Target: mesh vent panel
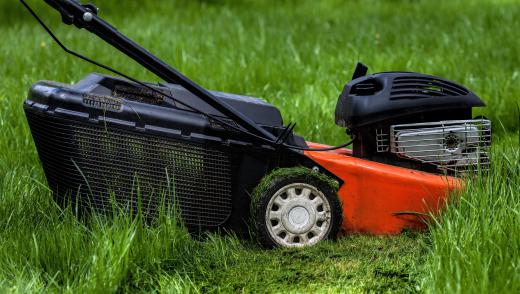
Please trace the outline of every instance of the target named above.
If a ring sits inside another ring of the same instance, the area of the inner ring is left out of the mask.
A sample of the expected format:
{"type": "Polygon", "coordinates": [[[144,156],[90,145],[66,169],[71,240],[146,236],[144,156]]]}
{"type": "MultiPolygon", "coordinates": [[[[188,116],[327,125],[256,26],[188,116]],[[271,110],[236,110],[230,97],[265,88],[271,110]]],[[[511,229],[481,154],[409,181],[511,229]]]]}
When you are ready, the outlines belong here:
{"type": "Polygon", "coordinates": [[[231,212],[231,165],[228,152],[220,147],[209,148],[209,146],[143,134],[111,127],[82,123],[33,112],[29,108],[26,113],[34,140],[45,172],[48,183],[58,200],[63,200],[70,195],[75,199],[78,194],[77,202],[80,207],[92,207],[99,210],[112,210],[113,199],[120,205],[136,210],[139,201],[145,214],[153,216],[157,211],[157,206],[163,202],[168,205],[176,205],[180,210],[182,219],[187,226],[216,226],[222,224],[231,212]]]}

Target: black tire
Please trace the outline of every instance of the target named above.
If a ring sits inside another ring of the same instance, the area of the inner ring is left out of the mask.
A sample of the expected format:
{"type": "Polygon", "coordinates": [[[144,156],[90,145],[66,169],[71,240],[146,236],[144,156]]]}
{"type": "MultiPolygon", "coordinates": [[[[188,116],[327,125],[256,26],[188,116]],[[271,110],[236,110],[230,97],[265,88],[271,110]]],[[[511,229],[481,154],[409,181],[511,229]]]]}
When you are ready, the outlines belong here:
{"type": "Polygon", "coordinates": [[[311,246],[323,240],[336,239],[342,220],[342,209],[337,194],[337,183],[324,175],[305,168],[291,168],[289,169],[279,169],[264,177],[253,193],[251,213],[255,236],[262,245],[270,248],[277,247],[296,247],[311,246]],[[323,200],[320,212],[320,204],[323,200]]]}

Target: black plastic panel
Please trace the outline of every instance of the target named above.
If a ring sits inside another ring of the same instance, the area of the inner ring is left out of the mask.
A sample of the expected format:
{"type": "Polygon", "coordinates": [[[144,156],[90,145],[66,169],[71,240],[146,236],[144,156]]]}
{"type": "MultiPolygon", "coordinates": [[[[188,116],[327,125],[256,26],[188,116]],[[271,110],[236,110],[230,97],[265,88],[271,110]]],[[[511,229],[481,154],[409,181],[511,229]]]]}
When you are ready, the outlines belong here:
{"type": "MultiPolygon", "coordinates": [[[[121,78],[96,74],[91,74],[74,85],[70,86],[72,90],[82,93],[88,93],[92,95],[100,95],[118,98],[122,98],[128,101],[140,102],[149,104],[166,106],[161,95],[148,89],[138,86],[121,78]]],[[[214,91],[209,92],[218,99],[222,100],[251,119],[256,123],[265,126],[282,126],[283,122],[280,112],[277,108],[259,98],[214,91]]],[[[219,116],[224,116],[212,107],[185,89],[178,85],[174,84],[148,84],[158,90],[186,104],[208,113],[219,116]]],[[[191,110],[179,103],[174,103],[177,108],[183,110],[191,110]]]]}
{"type": "Polygon", "coordinates": [[[358,78],[346,84],[338,100],[335,116],[336,124],[349,128],[356,128],[384,121],[393,120],[412,115],[423,113],[458,109],[463,110],[485,105],[480,98],[465,88],[453,82],[439,77],[416,73],[393,72],[375,74],[358,78]]]}

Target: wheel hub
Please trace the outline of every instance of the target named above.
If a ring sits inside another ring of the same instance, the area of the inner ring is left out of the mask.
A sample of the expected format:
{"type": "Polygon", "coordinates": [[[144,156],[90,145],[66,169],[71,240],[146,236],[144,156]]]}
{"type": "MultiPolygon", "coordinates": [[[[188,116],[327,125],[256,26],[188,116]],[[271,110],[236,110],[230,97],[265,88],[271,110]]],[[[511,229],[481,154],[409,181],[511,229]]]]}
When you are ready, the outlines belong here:
{"type": "Polygon", "coordinates": [[[305,226],[309,221],[310,216],[308,210],[301,206],[296,206],[290,210],[288,215],[289,223],[294,226],[298,227],[305,226]]]}
{"type": "Polygon", "coordinates": [[[282,211],[281,221],[285,229],[289,232],[295,234],[301,234],[310,230],[316,221],[316,212],[310,204],[308,199],[298,199],[293,200],[286,204],[282,211]]]}
{"type": "Polygon", "coordinates": [[[330,227],[331,210],[330,205],[324,194],[311,185],[303,183],[293,183],[282,188],[274,194],[269,203],[267,208],[266,221],[271,237],[279,244],[288,247],[299,247],[314,244],[323,239],[326,235],[330,227]]]}

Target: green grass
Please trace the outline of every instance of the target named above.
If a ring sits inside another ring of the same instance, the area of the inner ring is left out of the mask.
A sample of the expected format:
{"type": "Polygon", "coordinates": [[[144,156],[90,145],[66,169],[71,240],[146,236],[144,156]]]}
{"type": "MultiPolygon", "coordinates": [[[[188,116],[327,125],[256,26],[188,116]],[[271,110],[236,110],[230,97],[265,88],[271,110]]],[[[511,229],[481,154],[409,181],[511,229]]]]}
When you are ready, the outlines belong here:
{"type": "MultiPolygon", "coordinates": [[[[385,237],[353,236],[305,250],[263,250],[253,243],[231,237],[211,235],[201,240],[192,240],[173,218],[164,216],[154,226],[143,226],[140,221],[123,215],[108,219],[97,217],[86,223],[79,223],[69,211],[61,212],[51,200],[21,106],[30,85],[41,78],[73,83],[92,71],[104,72],[65,55],[50,40],[16,1],[2,0],[0,4],[0,78],[0,292],[116,292],[120,291],[203,292],[410,292],[455,293],[520,293],[520,161],[518,100],[520,96],[519,48],[520,6],[516,1],[353,1],[346,3],[338,0],[316,1],[123,1],[99,1],[100,13],[124,32],[207,88],[261,97],[279,107],[287,121],[298,122],[297,131],[308,139],[333,144],[345,142],[344,130],[333,124],[335,100],[359,59],[369,65],[371,72],[396,70],[417,71],[443,76],[461,83],[479,94],[489,106],[476,112],[490,117],[494,123],[494,171],[487,177],[478,177],[467,184],[467,189],[428,233],[385,237]]],[[[140,79],[158,81],[155,77],[85,32],[60,25],[57,16],[38,1],[31,1],[69,46],[140,79]]]]}
{"type": "Polygon", "coordinates": [[[494,155],[495,160],[494,171],[486,177],[479,177],[470,182],[464,194],[457,200],[457,204],[448,209],[439,223],[435,225],[431,233],[432,250],[426,270],[427,274],[426,288],[432,292],[485,293],[518,293],[520,289],[520,192],[519,188],[520,180],[520,151],[517,140],[506,140],[500,146],[516,146],[512,148],[508,147],[496,148],[494,155]]]}

